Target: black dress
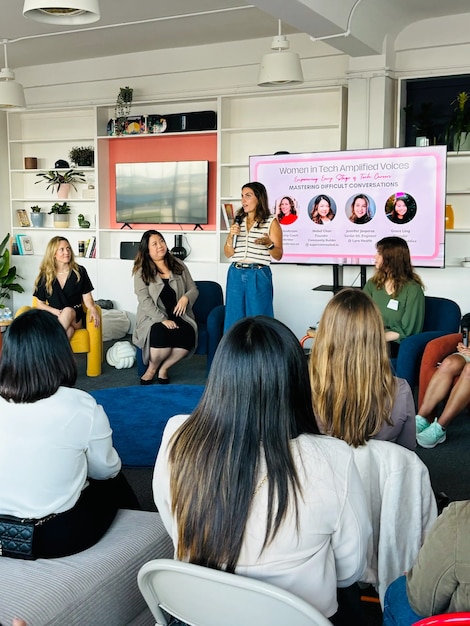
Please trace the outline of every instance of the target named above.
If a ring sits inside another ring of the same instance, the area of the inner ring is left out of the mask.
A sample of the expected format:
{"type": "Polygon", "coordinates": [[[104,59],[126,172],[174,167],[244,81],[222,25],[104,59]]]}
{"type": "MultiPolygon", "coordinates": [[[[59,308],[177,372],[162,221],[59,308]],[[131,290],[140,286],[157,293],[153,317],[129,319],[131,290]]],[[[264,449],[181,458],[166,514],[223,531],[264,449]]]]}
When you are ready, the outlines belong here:
{"type": "Polygon", "coordinates": [[[175,321],[178,326],[176,329],[169,329],[162,323],[154,323],[150,332],[150,348],[182,348],[189,351],[195,346],[195,333],[193,327],[187,322],[180,317],[176,316],[173,312],[177,302],[175,291],[169,286],[169,279],[162,279],[165,284],[160,294],[159,298],[165,309],[169,320],[175,321]]]}
{"type": "Polygon", "coordinates": [[[82,266],[78,266],[80,278],[77,277],[74,271],[70,271],[63,288],[56,278],[52,284],[52,293],[48,294],[46,290],[45,279],[42,277],[33,295],[43,302],[47,302],[52,307],[59,309],[63,309],[66,307],[71,307],[75,309],[76,315],[76,321],[84,320],[85,316],[82,306],[82,295],[93,291],[93,286],[85,268],[82,266]]]}

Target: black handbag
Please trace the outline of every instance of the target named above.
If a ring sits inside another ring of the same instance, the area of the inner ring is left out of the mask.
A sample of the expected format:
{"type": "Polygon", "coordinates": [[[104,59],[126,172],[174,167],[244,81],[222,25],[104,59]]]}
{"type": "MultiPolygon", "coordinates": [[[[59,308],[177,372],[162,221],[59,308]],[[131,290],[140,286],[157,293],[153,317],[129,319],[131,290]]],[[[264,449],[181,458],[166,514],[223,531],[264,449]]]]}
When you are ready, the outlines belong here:
{"type": "Polygon", "coordinates": [[[12,558],[18,558],[31,560],[35,558],[33,554],[33,538],[35,525],[38,520],[28,519],[22,519],[5,515],[0,517],[0,556],[4,556],[12,558]]]}

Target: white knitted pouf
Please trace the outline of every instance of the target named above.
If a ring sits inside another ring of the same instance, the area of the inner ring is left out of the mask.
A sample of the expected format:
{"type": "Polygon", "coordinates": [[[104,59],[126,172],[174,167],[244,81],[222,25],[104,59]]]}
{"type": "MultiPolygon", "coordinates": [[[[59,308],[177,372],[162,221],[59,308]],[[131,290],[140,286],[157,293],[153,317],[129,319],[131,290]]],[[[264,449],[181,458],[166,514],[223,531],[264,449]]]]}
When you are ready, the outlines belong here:
{"type": "Polygon", "coordinates": [[[107,351],[106,358],[109,365],[113,366],[117,369],[125,369],[133,367],[135,359],[136,349],[129,341],[118,341],[107,351]]]}

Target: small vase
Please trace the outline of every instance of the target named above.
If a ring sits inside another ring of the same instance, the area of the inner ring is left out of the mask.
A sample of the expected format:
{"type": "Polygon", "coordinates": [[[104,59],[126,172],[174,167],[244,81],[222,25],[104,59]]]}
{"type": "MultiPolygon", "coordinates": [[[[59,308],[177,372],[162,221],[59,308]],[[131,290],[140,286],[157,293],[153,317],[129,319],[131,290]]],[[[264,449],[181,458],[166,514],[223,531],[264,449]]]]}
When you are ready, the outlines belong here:
{"type": "Polygon", "coordinates": [[[54,213],[53,217],[54,223],[54,227],[57,228],[69,228],[70,220],[70,215],[68,214],[62,214],[54,213]]]}
{"type": "Polygon", "coordinates": [[[58,199],[66,199],[69,197],[70,189],[71,186],[70,183],[62,183],[58,189],[57,194],[58,199]]]}
{"type": "Polygon", "coordinates": [[[32,226],[37,228],[38,227],[43,227],[44,225],[45,214],[41,212],[31,212],[30,215],[32,226]]]}
{"type": "Polygon", "coordinates": [[[446,204],[445,207],[445,230],[449,230],[454,228],[454,213],[453,208],[451,204],[446,204]]]}

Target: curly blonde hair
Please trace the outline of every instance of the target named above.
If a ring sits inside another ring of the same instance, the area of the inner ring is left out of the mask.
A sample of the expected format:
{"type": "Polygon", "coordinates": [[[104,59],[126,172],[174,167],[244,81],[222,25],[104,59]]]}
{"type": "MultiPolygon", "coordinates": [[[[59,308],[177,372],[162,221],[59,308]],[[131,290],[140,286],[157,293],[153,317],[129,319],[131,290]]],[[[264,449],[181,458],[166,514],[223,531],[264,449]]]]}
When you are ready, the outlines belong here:
{"type": "Polygon", "coordinates": [[[382,318],[377,306],[367,294],[357,289],[344,289],[334,296],[327,305],[321,318],[310,357],[309,368],[313,408],[320,430],[329,435],[342,439],[354,447],[360,446],[380,431],[384,423],[391,423],[391,413],[395,396],[396,382],[390,366],[382,318]]]}
{"type": "Polygon", "coordinates": [[[35,288],[37,288],[42,279],[45,283],[46,291],[50,296],[52,293],[52,286],[53,282],[56,278],[56,263],[55,256],[59,247],[61,242],[65,241],[71,249],[71,257],[69,265],[71,270],[75,273],[79,280],[80,276],[73,250],[68,240],[62,236],[55,236],[48,242],[43,259],[40,265],[39,273],[34,284],[35,288]]]}

